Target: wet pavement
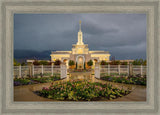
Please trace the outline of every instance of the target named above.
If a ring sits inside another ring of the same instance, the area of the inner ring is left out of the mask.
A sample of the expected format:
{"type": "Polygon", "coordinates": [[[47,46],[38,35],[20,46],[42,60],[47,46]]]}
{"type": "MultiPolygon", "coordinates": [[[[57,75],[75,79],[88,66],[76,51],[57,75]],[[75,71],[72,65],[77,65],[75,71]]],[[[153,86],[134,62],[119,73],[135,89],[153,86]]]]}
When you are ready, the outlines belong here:
{"type": "MultiPolygon", "coordinates": [[[[54,84],[62,82],[65,82],[69,80],[78,80],[76,79],[83,80],[88,80],[92,82],[95,82],[108,83],[112,84],[112,86],[125,89],[129,89],[133,91],[129,94],[120,98],[115,99],[111,100],[107,100],[110,101],[146,101],[146,86],[136,85],[127,84],[117,83],[110,82],[97,79],[90,73],[81,73],[77,72],[79,73],[71,73],[71,74],[66,77],[68,78],[61,80],[52,82],[54,83],[54,84]]],[[[15,86],[14,89],[14,101],[54,101],[54,100],[46,98],[41,97],[35,94],[34,91],[40,90],[44,87],[48,87],[52,84],[50,83],[40,83],[42,84],[37,84],[21,86],[15,86]]]]}

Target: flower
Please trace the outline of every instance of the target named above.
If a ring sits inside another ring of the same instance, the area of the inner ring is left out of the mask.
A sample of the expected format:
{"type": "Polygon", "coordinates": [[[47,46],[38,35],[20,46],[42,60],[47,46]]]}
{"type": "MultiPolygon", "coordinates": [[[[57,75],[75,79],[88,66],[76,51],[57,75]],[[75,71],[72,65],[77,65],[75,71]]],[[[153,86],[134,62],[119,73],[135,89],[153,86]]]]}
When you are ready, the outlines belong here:
{"type": "Polygon", "coordinates": [[[47,90],[48,92],[49,88],[45,87],[43,87],[42,90],[47,90]]]}
{"type": "Polygon", "coordinates": [[[47,87],[43,87],[41,93],[41,95],[48,98],[52,96],[52,99],[61,100],[72,100],[76,101],[81,100],[89,101],[94,99],[95,98],[106,98],[110,99],[110,97],[110,95],[113,95],[111,98],[115,98],[113,97],[117,95],[117,91],[119,95],[125,95],[127,94],[117,88],[112,87],[112,85],[108,84],[108,85],[104,83],[94,82],[89,82],[85,80],[86,81],[80,81],[72,80],[72,82],[62,82],[56,85],[53,85],[48,88],[47,87]]]}

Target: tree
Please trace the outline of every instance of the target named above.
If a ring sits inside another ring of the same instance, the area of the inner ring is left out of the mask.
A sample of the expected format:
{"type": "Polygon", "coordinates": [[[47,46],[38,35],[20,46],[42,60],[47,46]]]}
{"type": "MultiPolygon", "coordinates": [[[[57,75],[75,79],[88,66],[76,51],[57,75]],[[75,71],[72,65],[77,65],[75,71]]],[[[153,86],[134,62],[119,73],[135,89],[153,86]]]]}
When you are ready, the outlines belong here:
{"type": "Polygon", "coordinates": [[[14,59],[14,66],[18,66],[21,65],[21,64],[17,62],[18,61],[14,59]]]}
{"type": "Polygon", "coordinates": [[[143,65],[146,66],[147,65],[147,61],[145,60],[144,59],[143,65]]]}
{"type": "Polygon", "coordinates": [[[75,62],[73,60],[69,60],[69,66],[71,66],[75,65],[75,62]]]}
{"type": "Polygon", "coordinates": [[[132,64],[135,65],[146,65],[147,61],[142,59],[137,59],[133,61],[132,64]]]}
{"type": "Polygon", "coordinates": [[[39,60],[34,60],[33,65],[39,65],[41,64],[37,61],[39,60]]]}
{"type": "Polygon", "coordinates": [[[76,70],[77,68],[77,61],[76,63],[76,70]]]}
{"type": "Polygon", "coordinates": [[[84,69],[86,69],[85,64],[84,62],[84,69]]]}
{"type": "Polygon", "coordinates": [[[88,66],[92,66],[93,65],[93,61],[91,60],[90,59],[87,63],[88,66]]]}
{"type": "Polygon", "coordinates": [[[124,65],[128,65],[128,63],[126,62],[122,62],[119,64],[124,65]]]}
{"type": "Polygon", "coordinates": [[[49,65],[51,63],[47,62],[49,61],[43,60],[38,62],[40,63],[38,64],[43,65],[49,65]]]}
{"type": "Polygon", "coordinates": [[[60,65],[61,63],[62,62],[58,59],[56,59],[54,63],[54,65],[60,65]]]}
{"type": "Polygon", "coordinates": [[[102,60],[100,64],[103,65],[107,65],[108,63],[106,61],[102,60]]]}
{"type": "Polygon", "coordinates": [[[114,60],[109,63],[112,65],[119,65],[120,63],[120,61],[118,60],[114,60]]]}
{"type": "Polygon", "coordinates": [[[21,66],[25,66],[26,64],[27,63],[23,62],[22,61],[21,66]]]}

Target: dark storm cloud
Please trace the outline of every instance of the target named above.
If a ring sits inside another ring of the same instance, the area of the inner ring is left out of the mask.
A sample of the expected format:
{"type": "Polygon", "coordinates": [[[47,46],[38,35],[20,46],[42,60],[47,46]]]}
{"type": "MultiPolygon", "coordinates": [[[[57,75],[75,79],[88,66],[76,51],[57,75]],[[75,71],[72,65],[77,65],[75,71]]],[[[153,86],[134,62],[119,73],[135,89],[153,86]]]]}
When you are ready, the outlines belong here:
{"type": "Polygon", "coordinates": [[[105,50],[110,52],[112,56],[116,56],[116,59],[125,59],[146,58],[146,14],[15,14],[14,19],[14,49],[24,49],[40,51],[47,50],[71,50],[72,44],[76,44],[77,40],[77,33],[79,29],[79,20],[82,20],[82,28],[84,43],[88,44],[90,50],[105,50]]]}
{"type": "Polygon", "coordinates": [[[87,34],[96,35],[101,35],[106,34],[109,33],[107,34],[112,33],[116,33],[120,30],[119,29],[114,27],[106,28],[108,27],[103,27],[100,25],[94,23],[84,22],[83,26],[84,24],[83,29],[84,27],[83,31],[87,34]]]}

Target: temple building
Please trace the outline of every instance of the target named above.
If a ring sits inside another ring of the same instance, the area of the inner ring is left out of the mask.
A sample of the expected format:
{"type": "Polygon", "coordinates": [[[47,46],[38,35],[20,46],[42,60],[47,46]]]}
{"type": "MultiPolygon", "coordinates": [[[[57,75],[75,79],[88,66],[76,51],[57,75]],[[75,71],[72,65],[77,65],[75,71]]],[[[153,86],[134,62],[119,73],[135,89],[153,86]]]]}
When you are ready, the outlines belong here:
{"type": "Polygon", "coordinates": [[[83,34],[81,30],[81,22],[80,20],[79,25],[78,40],[76,44],[72,44],[72,51],[52,51],[50,57],[51,55],[51,61],[53,62],[57,59],[61,60],[61,62],[66,62],[67,68],[68,66],[68,64],[69,60],[73,60],[76,64],[77,65],[77,69],[84,69],[84,66],[87,66],[87,62],[90,60],[94,61],[93,62],[93,68],[95,64],[95,62],[99,62],[103,60],[107,61],[108,63],[110,60],[110,53],[107,51],[89,51],[88,44],[84,44],[83,41],[83,34]]]}

